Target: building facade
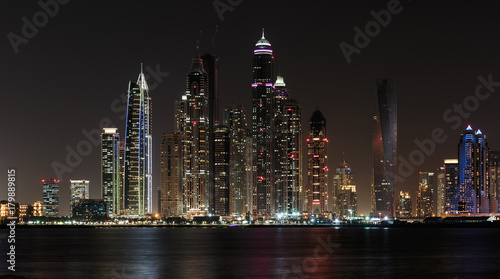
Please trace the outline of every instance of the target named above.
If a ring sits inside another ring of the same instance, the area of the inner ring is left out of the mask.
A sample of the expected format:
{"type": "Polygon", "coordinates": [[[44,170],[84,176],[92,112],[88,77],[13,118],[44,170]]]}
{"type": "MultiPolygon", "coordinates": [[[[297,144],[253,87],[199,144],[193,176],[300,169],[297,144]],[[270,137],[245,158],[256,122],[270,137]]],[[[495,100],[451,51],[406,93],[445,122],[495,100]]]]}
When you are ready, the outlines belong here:
{"type": "Polygon", "coordinates": [[[302,133],[302,109],[299,103],[295,100],[289,98],[283,107],[282,119],[283,121],[281,131],[283,140],[281,154],[282,152],[281,176],[284,194],[283,203],[283,212],[281,213],[292,214],[303,212],[302,204],[303,182],[303,164],[302,133]]]}
{"type": "Polygon", "coordinates": [[[207,215],[213,211],[214,189],[211,185],[210,169],[209,114],[208,97],[209,91],[208,76],[204,69],[202,59],[196,57],[192,62],[191,70],[187,76],[186,86],[186,98],[185,103],[186,115],[184,131],[184,145],[185,185],[184,194],[186,206],[186,213],[193,215],[207,215]]]}
{"type": "Polygon", "coordinates": [[[184,178],[183,139],[183,134],[178,132],[171,133],[164,133],[162,137],[161,150],[161,208],[160,213],[162,217],[173,217],[182,216],[184,213],[184,191],[183,184],[184,178]]]}
{"type": "Polygon", "coordinates": [[[458,187],[457,192],[452,198],[450,211],[453,213],[490,213],[490,204],[494,198],[490,195],[489,181],[489,148],[486,140],[486,136],[478,129],[475,133],[470,125],[469,125],[462,134],[458,148],[458,187]]]}
{"type": "Polygon", "coordinates": [[[235,198],[231,195],[230,186],[230,133],[229,128],[223,125],[220,125],[215,127],[214,136],[214,140],[215,142],[213,151],[214,151],[215,188],[215,215],[224,216],[228,216],[231,214],[230,209],[230,200],[235,198]]]}
{"type": "Polygon", "coordinates": [[[326,201],[328,182],[328,163],[327,148],[328,142],[326,126],[326,120],[320,110],[315,110],[310,118],[307,142],[308,147],[307,156],[308,164],[307,168],[308,178],[308,183],[306,192],[307,198],[307,203],[306,207],[308,212],[312,214],[323,214],[326,210],[326,201]]]}
{"type": "Polygon", "coordinates": [[[85,199],[89,199],[89,185],[90,181],[88,180],[83,179],[81,180],[70,180],[70,212],[72,212],[73,206],[74,203],[80,200],[85,199]]]}
{"type": "Polygon", "coordinates": [[[138,78],[137,83],[129,82],[127,104],[126,132],[125,137],[124,168],[124,214],[130,216],[143,216],[149,213],[153,213],[152,208],[152,135],[151,118],[152,114],[151,105],[151,99],[148,86],[141,66],[141,72],[138,78]]]}
{"type": "Polygon", "coordinates": [[[270,216],[274,213],[275,201],[274,174],[273,167],[274,135],[272,130],[273,104],[274,59],[273,53],[270,42],[265,38],[263,30],[261,39],[256,43],[254,53],[252,67],[253,80],[252,87],[252,122],[253,150],[253,199],[252,211],[254,215],[263,216],[270,216]]]}
{"type": "Polygon", "coordinates": [[[434,198],[435,178],[435,174],[432,172],[419,172],[419,188],[416,194],[417,198],[417,217],[421,218],[432,217],[434,212],[434,198]]]}
{"type": "Polygon", "coordinates": [[[50,178],[51,179],[46,179],[42,180],[43,194],[44,216],[54,217],[59,215],[59,180],[54,179],[50,178]]]}
{"type": "Polygon", "coordinates": [[[356,216],[357,212],[357,194],[356,187],[354,184],[354,178],[350,167],[348,163],[344,160],[342,160],[337,168],[334,176],[333,177],[333,187],[329,187],[333,190],[328,192],[329,200],[332,200],[331,205],[331,212],[337,216],[343,218],[356,216]]]}
{"type": "Polygon", "coordinates": [[[437,174],[436,185],[436,198],[435,202],[436,208],[435,207],[436,216],[438,217],[445,213],[446,191],[446,171],[445,166],[441,166],[438,170],[437,174]]]}
{"type": "Polygon", "coordinates": [[[413,215],[412,210],[412,202],[411,197],[409,192],[406,192],[400,191],[399,196],[396,213],[396,217],[403,218],[412,218],[413,215]]]}
{"type": "MultiPolygon", "coordinates": [[[[123,197],[122,199],[123,192],[121,186],[120,157],[120,138],[116,128],[104,128],[101,137],[101,198],[109,203],[108,210],[109,210],[108,215],[113,216],[119,216],[122,209],[122,205],[123,197]]],[[[89,200],[89,197],[85,198],[89,200]]]]}
{"type": "Polygon", "coordinates": [[[224,125],[228,127],[230,135],[230,145],[229,174],[230,204],[230,213],[235,216],[240,216],[246,214],[248,210],[248,186],[247,175],[248,161],[246,157],[247,155],[247,126],[245,112],[243,106],[239,105],[234,107],[226,107],[224,111],[224,125]]]}
{"type": "Polygon", "coordinates": [[[499,212],[500,190],[500,151],[489,151],[489,166],[490,194],[492,198],[492,203],[490,204],[491,212],[499,212]]]}
{"type": "Polygon", "coordinates": [[[394,216],[394,195],[396,171],[397,151],[397,110],[396,93],[393,81],[386,79],[379,79],[377,82],[377,113],[374,117],[374,129],[372,146],[373,156],[372,198],[372,214],[379,217],[394,216]]]}

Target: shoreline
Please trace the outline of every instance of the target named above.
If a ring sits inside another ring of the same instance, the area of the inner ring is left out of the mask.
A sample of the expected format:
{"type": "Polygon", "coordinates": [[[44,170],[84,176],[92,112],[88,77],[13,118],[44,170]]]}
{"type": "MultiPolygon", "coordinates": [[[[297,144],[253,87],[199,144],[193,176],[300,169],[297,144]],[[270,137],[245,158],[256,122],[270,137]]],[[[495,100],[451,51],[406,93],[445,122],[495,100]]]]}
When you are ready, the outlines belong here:
{"type": "MultiPolygon", "coordinates": [[[[351,228],[406,228],[410,229],[429,228],[500,228],[500,222],[486,222],[484,223],[468,223],[446,224],[394,224],[341,224],[337,225],[331,224],[320,225],[272,224],[264,225],[260,224],[242,225],[210,224],[188,224],[190,225],[182,224],[178,225],[172,224],[161,224],[149,225],[139,224],[125,225],[121,224],[113,225],[105,224],[107,225],[71,225],[67,224],[59,225],[36,225],[16,224],[16,228],[23,229],[50,228],[50,229],[65,228],[145,228],[149,227],[156,228],[218,228],[222,229],[233,228],[309,228],[330,228],[334,229],[351,228]]],[[[7,225],[0,225],[0,229],[8,229],[7,225]]]]}

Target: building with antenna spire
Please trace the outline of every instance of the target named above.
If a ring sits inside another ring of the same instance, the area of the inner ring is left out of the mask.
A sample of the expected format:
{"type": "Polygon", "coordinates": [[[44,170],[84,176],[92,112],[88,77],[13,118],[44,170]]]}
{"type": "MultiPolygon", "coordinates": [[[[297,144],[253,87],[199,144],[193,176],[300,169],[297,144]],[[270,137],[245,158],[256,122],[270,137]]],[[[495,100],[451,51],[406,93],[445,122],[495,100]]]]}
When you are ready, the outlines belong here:
{"type": "Polygon", "coordinates": [[[190,215],[207,215],[214,212],[214,189],[209,176],[210,168],[210,140],[209,97],[210,96],[208,75],[204,68],[203,60],[199,57],[192,59],[192,65],[186,80],[185,120],[184,129],[184,164],[185,168],[184,191],[184,196],[186,209],[186,213],[190,215]]]}
{"type": "Polygon", "coordinates": [[[123,183],[124,191],[124,214],[137,217],[152,213],[152,139],[151,118],[152,114],[151,107],[151,99],[141,63],[141,71],[138,78],[137,83],[129,82],[127,104],[127,111],[125,135],[124,168],[124,179],[123,183]]]}
{"type": "Polygon", "coordinates": [[[274,175],[272,166],[274,149],[273,146],[274,138],[272,130],[273,105],[272,104],[273,97],[274,65],[274,57],[270,42],[265,38],[264,29],[262,29],[262,36],[255,46],[252,67],[253,80],[252,87],[252,129],[253,143],[252,147],[253,161],[253,200],[252,211],[253,215],[262,216],[270,216],[274,213],[275,203],[274,175]]]}

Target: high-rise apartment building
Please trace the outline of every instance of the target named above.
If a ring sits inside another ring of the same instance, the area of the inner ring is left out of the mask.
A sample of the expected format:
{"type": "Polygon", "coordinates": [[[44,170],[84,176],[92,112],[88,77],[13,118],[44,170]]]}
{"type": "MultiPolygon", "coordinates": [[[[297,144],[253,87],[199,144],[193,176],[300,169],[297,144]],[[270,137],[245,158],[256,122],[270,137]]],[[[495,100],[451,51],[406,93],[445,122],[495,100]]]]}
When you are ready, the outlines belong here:
{"type": "Polygon", "coordinates": [[[270,42],[265,38],[263,30],[261,39],[256,43],[254,53],[252,67],[253,76],[252,91],[252,122],[254,175],[253,176],[253,214],[261,216],[269,216],[273,214],[275,205],[274,173],[272,166],[274,149],[273,146],[274,138],[272,129],[273,103],[274,59],[273,53],[270,42]]]}
{"type": "Polygon", "coordinates": [[[417,217],[424,218],[433,216],[434,208],[434,201],[435,175],[433,172],[419,172],[419,188],[417,192],[417,217]]]}
{"type": "Polygon", "coordinates": [[[138,78],[137,83],[129,82],[127,103],[127,111],[124,160],[124,214],[130,216],[142,216],[152,212],[152,143],[151,117],[152,115],[151,104],[151,99],[148,86],[141,66],[141,72],[138,78]]]}
{"type": "Polygon", "coordinates": [[[247,175],[247,144],[247,126],[246,122],[245,111],[241,105],[237,106],[224,108],[224,125],[228,127],[230,144],[229,175],[230,205],[230,213],[235,216],[240,216],[247,213],[248,194],[247,191],[248,186],[247,175]]]}
{"type": "Polygon", "coordinates": [[[209,111],[208,99],[209,89],[208,76],[204,69],[203,62],[199,57],[192,60],[192,65],[186,81],[185,119],[184,138],[185,182],[185,191],[184,195],[185,199],[187,213],[191,215],[207,215],[213,212],[214,189],[211,185],[210,172],[209,111]]]}
{"type": "Polygon", "coordinates": [[[445,186],[445,213],[457,212],[457,202],[455,197],[458,195],[459,176],[459,172],[458,167],[459,169],[458,159],[446,159],[444,161],[446,185],[445,186]]]}
{"type": "Polygon", "coordinates": [[[489,151],[489,177],[490,183],[489,181],[491,200],[490,207],[490,211],[494,213],[495,212],[499,212],[500,190],[500,151],[489,151]]]}
{"type": "Polygon", "coordinates": [[[486,136],[478,129],[475,133],[470,125],[465,130],[461,136],[460,142],[458,146],[458,190],[456,194],[452,199],[450,211],[458,213],[490,213],[490,203],[492,198],[490,194],[489,181],[489,148],[486,140],[486,136]]]}
{"type": "Polygon", "coordinates": [[[281,175],[284,193],[283,204],[283,213],[289,214],[303,212],[302,207],[301,196],[303,192],[303,159],[301,118],[302,114],[302,110],[300,105],[296,100],[290,99],[283,105],[281,135],[282,133],[282,149],[277,151],[282,152],[281,175]]]}
{"type": "Polygon", "coordinates": [[[396,93],[393,81],[386,79],[379,79],[377,82],[377,113],[374,117],[374,129],[372,146],[373,156],[372,198],[372,213],[377,216],[382,217],[394,215],[394,198],[396,162],[397,160],[397,110],[396,93]]]}
{"type": "Polygon", "coordinates": [[[222,125],[215,126],[214,135],[214,140],[215,142],[213,150],[215,154],[214,158],[215,182],[215,214],[221,216],[230,216],[230,198],[235,198],[230,193],[230,178],[229,180],[230,172],[230,131],[226,126],[222,125]]]}
{"type": "Polygon", "coordinates": [[[328,178],[328,162],[327,149],[328,141],[327,137],[326,120],[320,110],[315,110],[310,118],[308,135],[307,140],[308,150],[307,154],[308,158],[308,183],[306,192],[307,194],[307,211],[312,214],[323,214],[326,210],[326,202],[328,178]]]}
{"type": "Polygon", "coordinates": [[[59,180],[54,179],[50,178],[51,179],[46,179],[42,180],[43,194],[44,216],[59,216],[59,180]]]}
{"type": "Polygon", "coordinates": [[[399,198],[397,205],[396,213],[396,217],[403,218],[412,218],[413,214],[412,213],[412,201],[409,192],[406,192],[400,191],[399,198]]]}
{"type": "Polygon", "coordinates": [[[184,211],[184,193],[183,184],[184,178],[183,151],[183,134],[179,132],[175,132],[171,133],[164,133],[162,137],[161,150],[161,207],[160,212],[161,216],[170,217],[183,215],[184,211]]]}
{"type": "MultiPolygon", "coordinates": [[[[122,199],[123,192],[121,187],[120,156],[120,138],[116,128],[103,128],[103,131],[101,135],[101,183],[102,187],[101,192],[101,196],[104,201],[108,203],[108,216],[115,216],[120,215],[123,198],[122,199]]],[[[85,198],[89,200],[89,197],[85,198]]]]}
{"type": "Polygon", "coordinates": [[[344,160],[342,160],[336,170],[333,180],[333,189],[331,192],[327,192],[333,202],[331,204],[332,209],[330,211],[334,213],[338,216],[342,218],[355,216],[357,213],[357,194],[356,187],[354,184],[354,178],[350,167],[348,163],[344,160]]]}
{"type": "Polygon", "coordinates": [[[441,166],[438,170],[437,174],[436,185],[436,199],[434,203],[436,207],[435,210],[436,216],[440,216],[445,213],[446,191],[446,170],[445,166],[441,166]]]}
{"type": "Polygon", "coordinates": [[[89,199],[89,180],[82,179],[80,180],[70,180],[70,207],[71,217],[72,215],[73,209],[73,205],[80,200],[85,199],[89,199]]]}

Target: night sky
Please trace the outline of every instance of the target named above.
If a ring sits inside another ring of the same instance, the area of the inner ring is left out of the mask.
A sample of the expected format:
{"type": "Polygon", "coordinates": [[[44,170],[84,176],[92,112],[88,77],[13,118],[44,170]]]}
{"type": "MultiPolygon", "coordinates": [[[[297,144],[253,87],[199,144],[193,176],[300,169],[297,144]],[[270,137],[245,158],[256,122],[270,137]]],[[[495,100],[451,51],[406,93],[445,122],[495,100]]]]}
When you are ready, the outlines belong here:
{"type": "MultiPolygon", "coordinates": [[[[4,174],[1,184],[0,199],[7,199],[7,168],[17,169],[17,202],[30,203],[42,199],[41,180],[56,176],[52,167],[53,162],[64,164],[68,146],[73,149],[87,137],[81,131],[98,129],[100,120],[109,118],[124,138],[125,121],[120,119],[121,97],[127,91],[128,80],[136,81],[141,65],[163,72],[158,79],[149,78],[153,105],[154,181],[154,208],[156,208],[156,190],[160,183],[160,153],[161,133],[173,131],[173,103],[185,92],[185,77],[189,70],[201,29],[201,54],[211,51],[211,38],[217,24],[216,52],[220,59],[220,108],[235,102],[243,104],[247,111],[247,119],[251,119],[251,64],[254,45],[260,39],[262,26],[274,50],[276,74],[283,75],[292,98],[299,100],[303,110],[303,135],[307,133],[308,120],[317,106],[327,119],[330,178],[345,152],[345,158],[351,165],[358,191],[358,212],[366,214],[370,212],[371,140],[375,107],[375,80],[382,77],[395,79],[398,102],[398,154],[407,159],[417,147],[413,141],[430,138],[433,129],[441,127],[448,138],[407,178],[397,186],[396,194],[400,189],[410,191],[414,199],[418,183],[418,171],[435,171],[446,158],[456,158],[459,136],[468,123],[484,132],[492,150],[500,150],[499,110],[500,88],[485,100],[480,100],[467,118],[457,117],[461,123],[443,120],[443,113],[473,96],[480,76],[500,81],[499,3],[494,1],[401,1],[402,12],[392,15],[390,22],[348,63],[339,46],[342,41],[354,46],[355,26],[364,30],[367,23],[374,20],[369,11],[387,9],[388,1],[269,1],[243,0],[220,18],[211,1],[116,1],[72,1],[59,7],[59,11],[15,52],[7,34],[11,32],[22,37],[23,16],[33,23],[33,15],[42,10],[36,1],[0,1],[0,76],[2,80],[0,169],[4,174]]],[[[69,179],[90,179],[90,198],[100,198],[100,146],[92,145],[92,149],[71,172],[63,174],[60,194],[61,214],[69,215],[69,179]]],[[[241,1],[228,1],[236,5],[241,1]]]]}

